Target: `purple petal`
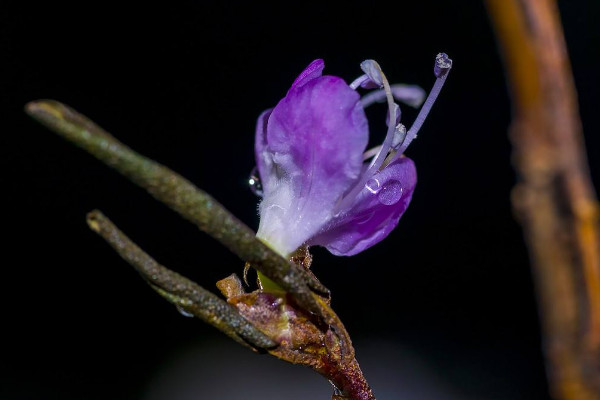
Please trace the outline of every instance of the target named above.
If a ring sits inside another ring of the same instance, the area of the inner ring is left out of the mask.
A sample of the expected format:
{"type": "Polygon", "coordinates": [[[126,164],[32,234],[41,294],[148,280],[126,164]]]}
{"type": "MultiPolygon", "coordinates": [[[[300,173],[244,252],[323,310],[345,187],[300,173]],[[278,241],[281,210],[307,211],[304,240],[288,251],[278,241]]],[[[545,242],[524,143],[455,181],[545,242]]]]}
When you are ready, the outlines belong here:
{"type": "Polygon", "coordinates": [[[267,151],[267,123],[273,109],[272,108],[266,110],[261,113],[258,119],[255,134],[255,155],[256,163],[263,191],[268,191],[270,186],[276,183],[272,178],[274,175],[272,171],[273,165],[272,154],[267,151]]]}
{"type": "Polygon", "coordinates": [[[396,226],[400,218],[410,203],[416,183],[416,170],[413,161],[406,157],[402,157],[393,162],[367,182],[365,187],[358,196],[351,209],[338,218],[333,220],[321,233],[310,240],[310,245],[320,245],[326,247],[332,254],[350,256],[358,253],[372,246],[385,238],[396,226]]]}
{"type": "Polygon", "coordinates": [[[293,83],[290,90],[295,88],[299,88],[311,80],[321,76],[325,66],[324,60],[320,59],[316,59],[308,65],[305,69],[296,79],[293,83]]]}
{"type": "Polygon", "coordinates": [[[261,220],[257,235],[281,253],[287,255],[305,242],[331,220],[335,204],[357,179],[362,169],[362,156],[368,141],[368,125],[359,97],[341,78],[330,76],[310,78],[318,68],[314,67],[310,73],[306,73],[311,67],[309,66],[286,95],[273,110],[268,118],[265,141],[258,140],[263,133],[257,134],[257,162],[262,178],[265,182],[263,200],[260,206],[261,220]]]}

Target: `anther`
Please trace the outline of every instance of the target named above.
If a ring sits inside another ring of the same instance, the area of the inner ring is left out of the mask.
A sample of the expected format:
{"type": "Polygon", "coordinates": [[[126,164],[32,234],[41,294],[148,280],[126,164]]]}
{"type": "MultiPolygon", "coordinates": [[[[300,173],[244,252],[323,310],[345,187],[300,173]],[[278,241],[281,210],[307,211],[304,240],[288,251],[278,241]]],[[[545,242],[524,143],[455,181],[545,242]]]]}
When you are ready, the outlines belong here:
{"type": "Polygon", "coordinates": [[[431,91],[428,96],[415,121],[407,133],[406,138],[403,143],[395,157],[399,157],[416,137],[438,96],[444,84],[449,72],[452,67],[452,60],[444,53],[439,53],[436,57],[434,68],[434,73],[437,78],[431,91]]]}
{"type": "Polygon", "coordinates": [[[447,74],[450,70],[452,66],[452,61],[446,53],[439,53],[436,57],[434,68],[434,73],[437,78],[441,78],[447,74]]]}
{"type": "Polygon", "coordinates": [[[394,135],[392,143],[392,148],[394,149],[398,149],[403,143],[406,137],[407,131],[406,127],[401,123],[399,123],[396,127],[394,133],[394,135]]]}
{"type": "Polygon", "coordinates": [[[384,86],[384,78],[382,75],[381,70],[378,64],[373,60],[365,60],[359,65],[363,71],[375,85],[380,88],[384,86]]]}
{"type": "Polygon", "coordinates": [[[369,80],[369,79],[368,75],[364,74],[357,78],[349,85],[351,89],[355,90],[365,82],[369,80]]]}

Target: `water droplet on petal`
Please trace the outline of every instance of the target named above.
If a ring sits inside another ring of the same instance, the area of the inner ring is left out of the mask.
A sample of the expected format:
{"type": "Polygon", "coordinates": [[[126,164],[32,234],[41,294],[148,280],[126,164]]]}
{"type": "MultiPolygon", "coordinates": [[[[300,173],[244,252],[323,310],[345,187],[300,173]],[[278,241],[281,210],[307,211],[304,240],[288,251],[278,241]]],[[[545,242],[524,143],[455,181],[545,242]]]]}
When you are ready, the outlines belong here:
{"type": "Polygon", "coordinates": [[[392,205],[398,202],[401,198],[403,194],[403,188],[400,182],[396,180],[391,180],[386,183],[381,189],[378,194],[378,199],[382,204],[387,205],[392,205]]]}
{"type": "Polygon", "coordinates": [[[195,316],[191,313],[190,313],[184,309],[180,306],[176,306],[176,308],[180,314],[186,317],[193,317],[195,316]]]}
{"type": "Polygon", "coordinates": [[[376,178],[371,178],[366,182],[365,187],[365,188],[373,194],[377,194],[381,189],[380,181],[376,178]]]}
{"type": "Polygon", "coordinates": [[[263,190],[258,171],[257,167],[254,167],[252,170],[248,179],[248,182],[250,189],[256,196],[261,197],[263,196],[263,190]]]}

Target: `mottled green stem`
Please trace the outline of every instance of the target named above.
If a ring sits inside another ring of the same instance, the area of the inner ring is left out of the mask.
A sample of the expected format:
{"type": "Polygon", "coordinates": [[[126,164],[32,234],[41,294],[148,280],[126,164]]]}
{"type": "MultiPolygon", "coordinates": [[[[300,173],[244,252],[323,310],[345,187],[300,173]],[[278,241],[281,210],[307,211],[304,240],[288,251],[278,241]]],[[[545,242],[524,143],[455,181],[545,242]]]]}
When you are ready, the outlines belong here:
{"type": "Polygon", "coordinates": [[[181,176],[164,166],[133,151],[87,118],[62,103],[51,100],[39,100],[26,104],[26,112],[36,120],[69,141],[75,144],[116,170],[147,191],[154,197],[165,204],[208,234],[219,241],[242,259],[271,279],[292,295],[301,306],[308,310],[321,314],[321,309],[312,296],[310,288],[322,293],[328,293],[327,289],[301,269],[281,257],[256,238],[255,233],[230,213],[212,197],[181,176]]]}
{"type": "Polygon", "coordinates": [[[91,229],[107,241],[117,252],[128,263],[163,297],[181,309],[193,315],[214,326],[238,342],[257,350],[264,350],[274,348],[277,344],[240,315],[236,309],[212,293],[186,278],[162,266],[135,244],[106,217],[98,209],[88,213],[87,222],[91,229]]]}

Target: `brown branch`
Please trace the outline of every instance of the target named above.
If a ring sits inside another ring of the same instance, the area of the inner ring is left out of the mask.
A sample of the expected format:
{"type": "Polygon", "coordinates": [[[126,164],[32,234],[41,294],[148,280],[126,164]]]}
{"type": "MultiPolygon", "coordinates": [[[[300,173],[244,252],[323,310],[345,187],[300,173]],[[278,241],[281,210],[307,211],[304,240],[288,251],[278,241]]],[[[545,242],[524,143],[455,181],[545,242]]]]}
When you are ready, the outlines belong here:
{"type": "Polygon", "coordinates": [[[544,334],[544,344],[552,395],[558,399],[573,400],[600,399],[600,235],[597,200],[590,180],[576,100],[576,95],[556,3],[552,0],[486,0],[503,54],[513,103],[514,118],[510,133],[514,147],[513,160],[520,179],[513,192],[513,206],[522,224],[533,267],[544,334]]]}
{"type": "Polygon", "coordinates": [[[243,345],[248,346],[256,350],[264,350],[276,347],[277,343],[264,334],[239,314],[235,308],[195,283],[159,264],[135,244],[106,217],[100,211],[96,210],[88,213],[87,222],[91,229],[98,234],[126,261],[141,275],[144,280],[163,297],[180,309],[195,316],[212,325],[243,345]]]}
{"type": "Polygon", "coordinates": [[[181,310],[197,317],[214,326],[238,342],[256,351],[263,351],[289,362],[308,366],[320,373],[333,383],[336,389],[333,398],[343,400],[376,400],[359,367],[349,335],[341,321],[323,298],[313,293],[315,301],[319,304],[325,315],[322,320],[315,315],[298,308],[295,302],[288,301],[288,294],[276,294],[259,292],[245,294],[238,277],[233,275],[217,283],[218,288],[228,297],[229,304],[193,282],[159,264],[134,243],[99,211],[95,210],[88,214],[87,221],[91,229],[98,234],[127,262],[139,273],[146,282],[164,298],[181,310]]]}
{"type": "Polygon", "coordinates": [[[267,350],[270,354],[288,362],[308,366],[321,374],[333,384],[334,388],[333,400],[376,400],[358,364],[350,338],[340,319],[330,307],[327,299],[314,294],[315,300],[319,302],[324,312],[324,317],[320,318],[297,307],[294,302],[290,302],[288,296],[282,292],[266,292],[258,290],[251,293],[243,293],[239,279],[235,276],[229,276],[216,284],[227,298],[228,302],[236,307],[241,314],[263,332],[278,342],[278,346],[267,350]]]}
{"type": "Polygon", "coordinates": [[[240,221],[209,195],[178,174],[164,166],[133,151],[86,117],[65,105],[54,100],[39,100],[26,104],[25,111],[40,123],[69,141],[85,150],[135,183],[146,190],[154,197],[165,204],[183,217],[220,242],[245,261],[274,281],[291,294],[307,309],[320,314],[320,307],[314,300],[310,288],[321,293],[328,293],[327,289],[315,278],[281,257],[255,237],[255,233],[240,221]]]}

